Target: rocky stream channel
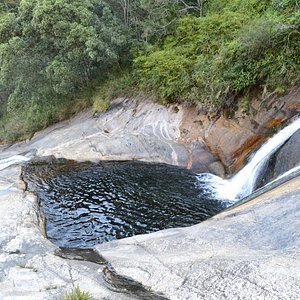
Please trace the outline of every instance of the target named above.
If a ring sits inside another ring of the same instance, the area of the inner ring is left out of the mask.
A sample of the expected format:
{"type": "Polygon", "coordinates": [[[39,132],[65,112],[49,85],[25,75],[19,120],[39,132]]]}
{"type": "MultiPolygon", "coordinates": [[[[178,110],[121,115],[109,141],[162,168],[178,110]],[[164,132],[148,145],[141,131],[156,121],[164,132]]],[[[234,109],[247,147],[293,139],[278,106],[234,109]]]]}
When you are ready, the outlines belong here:
{"type": "MultiPolygon", "coordinates": [[[[122,165],[122,161],[135,161],[131,165],[150,166],[143,163],[155,163],[159,166],[171,165],[189,178],[204,172],[211,173],[223,178],[241,169],[252,150],[297,116],[300,110],[300,88],[295,88],[282,98],[270,97],[263,102],[253,101],[251,113],[244,113],[239,109],[233,118],[222,117],[214,118],[190,106],[163,107],[144,99],[137,101],[122,99],[115,100],[107,112],[96,116],[90,111],[86,111],[70,120],[57,124],[38,133],[30,141],[1,146],[0,163],[0,299],[57,299],[76,286],[91,293],[95,299],[297,299],[300,291],[300,200],[300,178],[298,169],[289,177],[203,222],[192,214],[199,209],[192,199],[194,191],[190,190],[188,195],[191,213],[185,215],[195,223],[183,224],[173,223],[165,227],[157,227],[157,232],[134,235],[126,238],[99,244],[95,242],[85,245],[75,243],[63,247],[46,238],[45,217],[40,201],[26,176],[37,174],[36,166],[43,163],[47,171],[41,178],[46,184],[57,161],[70,162],[75,166],[88,164],[96,166],[101,161],[115,161],[116,166],[122,165]]],[[[300,158],[299,148],[300,131],[298,130],[276,152],[264,167],[258,180],[257,188],[289,170],[299,166],[300,158]]],[[[220,201],[213,211],[205,216],[203,220],[225,208],[220,201]]],[[[168,195],[176,189],[167,182],[163,189],[168,195]]],[[[76,190],[78,179],[61,189],[76,190]]],[[[165,177],[170,181],[175,175],[171,171],[165,177]]],[[[154,180],[164,171],[158,168],[154,180]]],[[[176,182],[184,182],[181,176],[176,182]]],[[[181,209],[186,212],[186,206],[181,209]]]]}

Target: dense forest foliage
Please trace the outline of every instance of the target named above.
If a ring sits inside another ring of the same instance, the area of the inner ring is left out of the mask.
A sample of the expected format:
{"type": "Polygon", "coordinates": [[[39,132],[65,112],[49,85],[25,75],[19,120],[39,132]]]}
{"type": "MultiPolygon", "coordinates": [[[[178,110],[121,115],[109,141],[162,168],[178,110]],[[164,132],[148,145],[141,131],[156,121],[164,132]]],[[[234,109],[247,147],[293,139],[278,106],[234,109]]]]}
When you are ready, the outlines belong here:
{"type": "Polygon", "coordinates": [[[284,93],[289,86],[297,84],[300,72],[300,0],[93,0],[0,0],[0,142],[29,137],[35,131],[71,115],[92,104],[96,110],[107,109],[110,98],[120,95],[143,93],[150,94],[163,103],[184,102],[193,102],[213,111],[219,111],[225,107],[235,107],[237,99],[246,98],[254,87],[257,91],[284,93]]]}

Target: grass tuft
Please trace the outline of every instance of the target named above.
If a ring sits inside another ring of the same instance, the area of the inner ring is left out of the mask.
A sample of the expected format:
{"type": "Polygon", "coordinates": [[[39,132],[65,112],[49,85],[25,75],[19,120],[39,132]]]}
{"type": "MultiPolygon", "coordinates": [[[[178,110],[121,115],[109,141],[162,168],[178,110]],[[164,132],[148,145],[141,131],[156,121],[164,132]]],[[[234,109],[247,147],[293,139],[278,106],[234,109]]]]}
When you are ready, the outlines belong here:
{"type": "Polygon", "coordinates": [[[94,299],[89,292],[87,292],[81,291],[79,287],[78,286],[71,291],[67,293],[65,293],[67,294],[58,300],[92,300],[94,299]]]}

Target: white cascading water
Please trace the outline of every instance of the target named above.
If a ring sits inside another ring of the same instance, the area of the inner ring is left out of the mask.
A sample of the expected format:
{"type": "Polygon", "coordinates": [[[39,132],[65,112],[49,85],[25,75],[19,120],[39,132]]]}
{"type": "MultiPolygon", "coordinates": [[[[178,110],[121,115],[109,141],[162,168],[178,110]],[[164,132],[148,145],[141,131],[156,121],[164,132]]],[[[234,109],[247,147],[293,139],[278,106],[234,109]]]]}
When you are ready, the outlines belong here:
{"type": "Polygon", "coordinates": [[[300,127],[300,118],[297,118],[296,120],[276,134],[261,146],[246,166],[230,179],[226,180],[214,175],[206,173],[207,174],[199,174],[198,177],[201,186],[209,190],[209,192],[214,194],[217,199],[225,199],[232,203],[235,202],[252,193],[257,179],[263,167],[272,154],[292,136],[300,127]]]}

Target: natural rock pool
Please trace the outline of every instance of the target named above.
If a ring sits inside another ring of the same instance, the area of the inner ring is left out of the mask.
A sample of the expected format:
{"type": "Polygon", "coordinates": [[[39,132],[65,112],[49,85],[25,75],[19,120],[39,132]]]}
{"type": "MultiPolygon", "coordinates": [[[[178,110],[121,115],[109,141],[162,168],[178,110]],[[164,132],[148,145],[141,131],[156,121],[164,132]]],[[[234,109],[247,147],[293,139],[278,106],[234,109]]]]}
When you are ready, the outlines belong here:
{"type": "Polygon", "coordinates": [[[226,206],[221,202],[216,200],[200,186],[197,175],[185,169],[162,164],[153,164],[138,162],[102,162],[98,164],[88,163],[79,163],[72,161],[60,160],[62,161],[30,163],[23,168],[23,178],[28,185],[28,190],[35,192],[39,196],[41,208],[46,218],[46,230],[48,238],[57,245],[63,247],[90,247],[96,244],[116,239],[157,231],[162,229],[189,226],[198,223],[223,210],[226,206]]]}

